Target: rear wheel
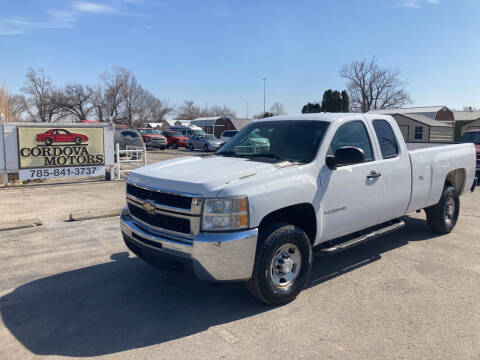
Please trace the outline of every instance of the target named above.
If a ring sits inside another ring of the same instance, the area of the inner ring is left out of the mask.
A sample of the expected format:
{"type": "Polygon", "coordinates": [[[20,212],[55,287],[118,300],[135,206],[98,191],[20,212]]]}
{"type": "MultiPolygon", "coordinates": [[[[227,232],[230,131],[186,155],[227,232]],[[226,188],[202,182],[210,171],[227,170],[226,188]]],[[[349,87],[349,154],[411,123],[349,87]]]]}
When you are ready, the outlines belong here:
{"type": "Polygon", "coordinates": [[[177,149],[178,147],[178,146],[177,142],[173,142],[172,145],[172,149],[177,149]]]}
{"type": "Polygon", "coordinates": [[[49,137],[46,137],[44,141],[46,145],[51,145],[53,141],[53,139],[49,137]]]}
{"type": "Polygon", "coordinates": [[[310,241],[308,237],[303,230],[293,225],[289,225],[284,223],[275,223],[266,226],[261,232],[261,236],[259,240],[253,273],[251,278],[247,283],[247,288],[254,297],[267,304],[283,304],[294,300],[304,287],[309,278],[312,265],[312,251],[310,241]]]}
{"type": "Polygon", "coordinates": [[[209,152],[209,149],[208,145],[204,145],[204,150],[205,152],[209,152]]]}
{"type": "Polygon", "coordinates": [[[191,142],[188,146],[190,150],[190,151],[194,151],[194,147],[192,143],[191,142]]]}
{"type": "Polygon", "coordinates": [[[428,225],[434,233],[442,234],[446,234],[451,232],[455,226],[459,216],[460,202],[457,191],[451,186],[445,186],[444,190],[438,203],[425,209],[428,225]]]}

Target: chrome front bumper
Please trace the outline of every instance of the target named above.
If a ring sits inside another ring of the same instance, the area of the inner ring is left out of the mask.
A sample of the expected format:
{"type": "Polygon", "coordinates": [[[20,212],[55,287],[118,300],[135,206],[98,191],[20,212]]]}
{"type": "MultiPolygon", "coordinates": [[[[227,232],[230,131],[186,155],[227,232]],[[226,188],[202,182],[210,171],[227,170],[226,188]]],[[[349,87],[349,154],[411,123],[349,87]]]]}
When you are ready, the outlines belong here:
{"type": "Polygon", "coordinates": [[[137,225],[128,214],[128,209],[124,208],[120,217],[121,229],[123,236],[128,238],[128,241],[135,243],[138,247],[164,255],[171,258],[176,258],[183,261],[191,261],[195,275],[199,280],[218,281],[240,281],[249,279],[252,274],[254,263],[257,243],[258,229],[253,229],[224,233],[198,233],[191,242],[178,239],[166,234],[162,235],[151,232],[137,225]]]}

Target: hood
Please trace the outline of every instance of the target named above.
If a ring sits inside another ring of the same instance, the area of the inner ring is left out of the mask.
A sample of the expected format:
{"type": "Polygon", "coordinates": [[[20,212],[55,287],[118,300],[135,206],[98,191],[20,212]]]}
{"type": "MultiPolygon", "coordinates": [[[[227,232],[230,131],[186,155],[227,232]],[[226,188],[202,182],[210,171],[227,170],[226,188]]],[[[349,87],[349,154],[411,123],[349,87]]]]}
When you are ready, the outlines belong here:
{"type": "Polygon", "coordinates": [[[162,135],[160,134],[142,134],[143,137],[154,138],[166,138],[162,135]]]}
{"type": "Polygon", "coordinates": [[[227,184],[236,181],[249,178],[256,175],[262,175],[279,170],[275,167],[273,163],[268,163],[253,161],[243,158],[237,158],[218,156],[199,157],[195,156],[189,156],[178,159],[174,159],[161,162],[137,169],[130,174],[129,181],[135,183],[165,190],[177,191],[206,196],[213,196],[227,184]]]}

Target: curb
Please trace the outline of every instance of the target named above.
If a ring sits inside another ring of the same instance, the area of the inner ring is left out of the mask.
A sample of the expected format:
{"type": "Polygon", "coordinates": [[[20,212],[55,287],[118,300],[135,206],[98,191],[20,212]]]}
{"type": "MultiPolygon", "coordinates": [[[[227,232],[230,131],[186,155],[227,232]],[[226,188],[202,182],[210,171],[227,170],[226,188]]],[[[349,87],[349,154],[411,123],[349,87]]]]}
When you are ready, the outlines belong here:
{"type": "Polygon", "coordinates": [[[70,213],[69,217],[69,221],[80,221],[96,219],[103,218],[119,216],[122,208],[116,208],[114,209],[107,209],[91,210],[79,211],[72,213],[70,213]]]}
{"type": "Polygon", "coordinates": [[[39,226],[43,224],[42,220],[39,218],[26,218],[28,219],[13,220],[15,221],[0,222],[0,231],[5,231],[19,229],[34,227],[39,226]]]}

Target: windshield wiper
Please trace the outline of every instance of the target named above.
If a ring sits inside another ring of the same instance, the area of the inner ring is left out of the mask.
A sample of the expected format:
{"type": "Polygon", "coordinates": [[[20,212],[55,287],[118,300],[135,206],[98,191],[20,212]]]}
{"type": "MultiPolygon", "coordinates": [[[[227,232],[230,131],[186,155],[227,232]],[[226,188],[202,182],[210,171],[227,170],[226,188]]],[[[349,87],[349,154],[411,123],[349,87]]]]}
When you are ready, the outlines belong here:
{"type": "Polygon", "coordinates": [[[238,157],[238,154],[234,151],[223,151],[219,152],[216,152],[215,155],[228,156],[233,156],[238,157]]]}

